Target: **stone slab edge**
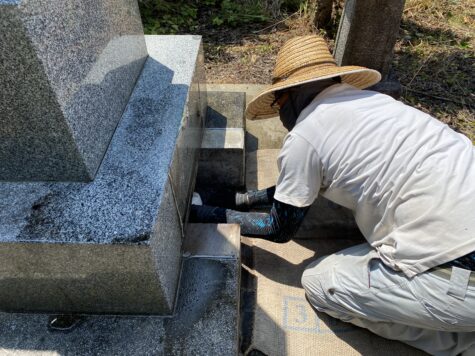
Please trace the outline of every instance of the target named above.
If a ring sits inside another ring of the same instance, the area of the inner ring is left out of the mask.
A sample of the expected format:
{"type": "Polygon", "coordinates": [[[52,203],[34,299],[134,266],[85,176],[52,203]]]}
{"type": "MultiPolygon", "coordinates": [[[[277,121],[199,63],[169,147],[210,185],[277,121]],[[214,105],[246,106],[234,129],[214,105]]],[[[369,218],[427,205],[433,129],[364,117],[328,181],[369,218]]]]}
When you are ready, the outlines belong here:
{"type": "Polygon", "coordinates": [[[32,355],[53,356],[69,354],[76,355],[200,355],[238,355],[239,289],[240,261],[232,259],[184,258],[184,274],[176,313],[173,318],[154,317],[110,316],[85,316],[76,328],[67,333],[53,332],[47,329],[48,316],[39,314],[20,314],[0,313],[0,353],[17,356],[28,356],[32,355]]]}
{"type": "MultiPolygon", "coordinates": [[[[161,305],[150,313],[165,313],[171,309],[175,298],[180,262],[182,234],[189,198],[185,195],[193,190],[195,167],[202,131],[202,118],[206,106],[200,97],[199,83],[192,83],[193,79],[202,80],[202,73],[198,73],[203,60],[199,36],[146,36],[150,54],[141,77],[136,87],[95,181],[89,184],[59,183],[0,183],[0,239],[0,244],[22,244],[35,258],[28,264],[31,271],[49,274],[60,273],[65,278],[76,278],[81,272],[80,254],[70,254],[69,244],[91,248],[88,253],[81,255],[90,261],[105,258],[95,253],[94,245],[120,244],[128,246],[128,250],[149,246],[153,254],[152,263],[140,269],[145,273],[155,271],[163,296],[155,292],[151,294],[162,300],[161,305]],[[35,255],[36,246],[51,244],[72,258],[66,266],[59,265],[46,269],[44,262],[48,255],[35,255]],[[155,167],[167,167],[160,174],[155,167]],[[183,163],[192,164],[184,169],[183,163]],[[176,55],[183,52],[177,62],[176,55]],[[198,58],[196,65],[189,66],[198,58]]],[[[113,313],[146,313],[132,308],[107,312],[113,313]]],[[[3,264],[7,265],[16,259],[12,254],[9,260],[3,260],[3,264]]],[[[82,310],[82,312],[101,312],[101,310],[82,310]]],[[[126,259],[126,263],[137,263],[132,259],[126,259]]]]}

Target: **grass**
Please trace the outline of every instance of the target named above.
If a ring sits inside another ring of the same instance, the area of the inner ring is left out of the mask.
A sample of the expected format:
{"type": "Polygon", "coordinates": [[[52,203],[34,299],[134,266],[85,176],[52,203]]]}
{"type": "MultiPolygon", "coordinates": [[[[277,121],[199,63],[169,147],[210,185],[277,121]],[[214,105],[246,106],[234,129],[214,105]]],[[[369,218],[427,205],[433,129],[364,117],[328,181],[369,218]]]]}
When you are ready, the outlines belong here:
{"type": "Polygon", "coordinates": [[[399,38],[396,44],[393,67],[403,86],[403,95],[402,100],[418,108],[435,116],[456,130],[466,135],[475,143],[475,19],[475,2],[468,0],[453,1],[447,0],[430,1],[426,0],[408,0],[405,5],[399,38]]]}
{"type": "MultiPolygon", "coordinates": [[[[475,0],[406,0],[399,36],[394,50],[393,68],[403,87],[403,94],[401,100],[431,114],[467,136],[475,143],[475,0]]],[[[343,6],[343,0],[335,0],[332,23],[325,29],[320,31],[314,27],[312,8],[305,0],[257,0],[253,2],[259,11],[258,21],[240,20],[239,12],[231,0],[226,0],[225,7],[217,0],[206,0],[198,4],[215,4],[211,6],[199,5],[191,28],[174,31],[178,33],[197,33],[203,35],[205,54],[205,68],[208,82],[219,83],[248,83],[265,84],[270,82],[277,52],[285,41],[294,36],[318,32],[325,37],[332,50],[343,6]],[[276,4],[292,4],[278,8],[276,4]],[[224,21],[216,21],[216,16],[224,21]]],[[[243,4],[251,0],[235,0],[235,2],[243,4]]],[[[164,26],[163,21],[157,24],[155,20],[149,23],[164,26]]],[[[140,0],[148,2],[161,0],[140,0]]]]}

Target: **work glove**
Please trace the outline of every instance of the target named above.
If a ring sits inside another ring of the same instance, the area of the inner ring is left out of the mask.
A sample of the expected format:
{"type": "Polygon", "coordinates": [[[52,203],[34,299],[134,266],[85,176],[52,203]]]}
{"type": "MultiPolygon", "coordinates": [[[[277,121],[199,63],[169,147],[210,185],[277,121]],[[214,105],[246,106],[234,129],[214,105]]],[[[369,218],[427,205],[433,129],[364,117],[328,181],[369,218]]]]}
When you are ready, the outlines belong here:
{"type": "Polygon", "coordinates": [[[193,192],[192,199],[191,205],[198,205],[200,206],[204,204],[203,203],[200,194],[196,192],[193,192]]]}
{"type": "Polygon", "coordinates": [[[243,193],[235,193],[235,202],[236,210],[244,211],[248,211],[251,207],[264,207],[271,206],[273,202],[273,198],[275,191],[275,186],[269,188],[256,191],[250,191],[243,193]]]}
{"type": "Polygon", "coordinates": [[[236,193],[235,198],[235,202],[236,210],[243,211],[248,211],[251,206],[251,204],[249,199],[249,195],[246,191],[246,193],[236,193]]]}

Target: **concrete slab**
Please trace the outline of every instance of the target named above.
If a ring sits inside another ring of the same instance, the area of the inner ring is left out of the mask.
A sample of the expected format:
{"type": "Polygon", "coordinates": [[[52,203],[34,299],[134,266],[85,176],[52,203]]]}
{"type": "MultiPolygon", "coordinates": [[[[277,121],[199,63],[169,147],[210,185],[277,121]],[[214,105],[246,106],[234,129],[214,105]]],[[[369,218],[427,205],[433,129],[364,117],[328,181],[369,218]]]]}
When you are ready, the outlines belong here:
{"type": "Polygon", "coordinates": [[[263,149],[279,149],[282,147],[284,139],[288,132],[282,124],[279,118],[277,117],[258,120],[247,120],[246,143],[246,148],[247,152],[250,152],[263,149]]]}
{"type": "Polygon", "coordinates": [[[146,36],[146,42],[150,55],[96,177],[92,183],[0,183],[0,309],[8,311],[39,312],[137,314],[170,314],[173,310],[180,270],[182,237],[196,172],[196,166],[202,135],[202,120],[205,108],[199,85],[203,83],[201,38],[197,36],[146,36]]]}
{"type": "Polygon", "coordinates": [[[244,140],[245,134],[243,128],[228,128],[226,129],[205,129],[200,154],[200,159],[199,168],[197,176],[197,186],[217,185],[240,188],[245,185],[245,144],[244,140]]]}
{"type": "MultiPolygon", "coordinates": [[[[202,143],[201,146],[202,150],[213,149],[239,149],[244,150],[244,130],[240,128],[230,128],[224,129],[208,128],[204,130],[202,143]]],[[[207,163],[204,159],[202,163],[207,163]]]]}
{"type": "MultiPolygon", "coordinates": [[[[279,118],[273,118],[258,120],[250,120],[246,119],[246,151],[249,152],[261,149],[277,149],[282,147],[284,137],[288,132],[283,126],[279,118]]],[[[269,85],[259,84],[207,84],[207,88],[209,91],[236,92],[242,92],[246,93],[246,103],[250,102],[258,93],[265,89],[269,85]]]]}
{"type": "Polygon", "coordinates": [[[246,103],[250,101],[255,95],[270,85],[263,84],[221,84],[207,83],[207,90],[210,92],[227,92],[231,93],[234,92],[238,92],[245,93],[246,97],[246,103]]]}
{"type": "Polygon", "coordinates": [[[245,92],[233,92],[211,91],[208,90],[207,94],[208,104],[205,125],[206,128],[241,128],[245,129],[245,122],[243,118],[243,112],[245,108],[245,92]]]}
{"type": "Polygon", "coordinates": [[[184,255],[188,256],[203,257],[215,257],[239,259],[240,243],[240,226],[237,224],[189,224],[187,230],[187,237],[184,243],[184,255]]]}
{"type": "Polygon", "coordinates": [[[241,92],[230,92],[208,91],[207,94],[210,100],[208,106],[205,130],[201,150],[199,168],[197,178],[197,186],[217,185],[231,187],[238,189],[244,186],[245,182],[245,122],[244,118],[245,94],[241,92]]]}

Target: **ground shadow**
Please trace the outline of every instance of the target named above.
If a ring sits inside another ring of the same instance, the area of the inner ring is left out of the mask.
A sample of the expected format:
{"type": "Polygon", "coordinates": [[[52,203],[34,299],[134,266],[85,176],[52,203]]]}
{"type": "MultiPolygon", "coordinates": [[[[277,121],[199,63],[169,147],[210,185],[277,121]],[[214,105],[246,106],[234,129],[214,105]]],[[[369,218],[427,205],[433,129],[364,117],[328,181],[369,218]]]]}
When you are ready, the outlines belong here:
{"type": "MultiPolygon", "coordinates": [[[[243,252],[248,256],[242,261],[246,269],[251,269],[259,281],[253,280],[255,290],[247,291],[248,295],[253,295],[255,303],[258,294],[260,302],[271,303],[270,305],[258,305],[254,307],[258,315],[253,317],[257,324],[255,332],[271,329],[279,330],[277,337],[281,337],[287,340],[284,344],[279,341],[267,340],[257,337],[257,343],[253,346],[265,345],[262,347],[277,348],[283,353],[287,350],[281,347],[293,340],[289,345],[290,349],[295,351],[295,337],[303,343],[302,349],[314,349],[318,347],[337,347],[338,343],[337,339],[341,340],[339,348],[346,344],[351,348],[363,355],[379,355],[390,350],[392,355],[422,355],[423,353],[399,342],[383,339],[365,330],[333,318],[323,313],[315,312],[305,298],[300,282],[301,275],[307,264],[319,257],[337,252],[358,242],[354,240],[336,240],[332,241],[304,240],[298,242],[311,250],[315,251],[312,257],[306,258],[297,264],[290,263],[280,255],[285,255],[285,246],[281,244],[277,254],[277,250],[268,243],[262,245],[251,238],[251,245],[244,247],[247,239],[243,239],[243,252]],[[271,316],[261,315],[267,310],[275,311],[271,316]],[[271,283],[265,280],[270,280],[276,283],[271,283]],[[255,245],[266,246],[264,248],[255,245]]],[[[294,250],[293,259],[297,258],[294,250]]],[[[249,301],[243,299],[243,304],[249,301]]]]}
{"type": "MultiPolygon", "coordinates": [[[[470,47],[470,38],[462,36],[448,29],[434,28],[424,26],[411,20],[403,20],[399,36],[399,45],[394,55],[393,68],[403,87],[402,100],[413,105],[420,105],[419,107],[451,125],[454,129],[459,130],[473,137],[475,134],[473,126],[473,117],[471,126],[466,122],[451,121],[451,117],[457,116],[463,109],[473,113],[475,109],[475,83],[473,79],[475,75],[475,50],[470,47]]],[[[467,117],[467,122],[471,119],[467,117]]]]}

